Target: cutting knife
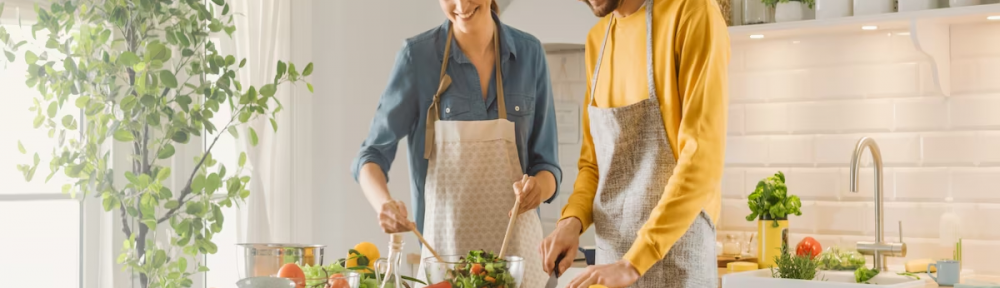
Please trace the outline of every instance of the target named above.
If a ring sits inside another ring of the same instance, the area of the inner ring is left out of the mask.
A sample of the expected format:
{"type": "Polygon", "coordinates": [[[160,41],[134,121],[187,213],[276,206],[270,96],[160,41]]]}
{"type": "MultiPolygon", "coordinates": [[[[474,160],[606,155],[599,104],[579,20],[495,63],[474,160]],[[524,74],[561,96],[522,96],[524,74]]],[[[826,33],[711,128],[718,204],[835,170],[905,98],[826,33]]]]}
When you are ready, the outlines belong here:
{"type": "Polygon", "coordinates": [[[565,254],[560,254],[557,258],[555,262],[555,267],[554,265],[553,273],[550,277],[545,287],[548,288],[554,288],[557,286],[558,282],[558,277],[559,277],[561,273],[559,270],[559,266],[560,262],[562,262],[565,256],[565,254]]]}

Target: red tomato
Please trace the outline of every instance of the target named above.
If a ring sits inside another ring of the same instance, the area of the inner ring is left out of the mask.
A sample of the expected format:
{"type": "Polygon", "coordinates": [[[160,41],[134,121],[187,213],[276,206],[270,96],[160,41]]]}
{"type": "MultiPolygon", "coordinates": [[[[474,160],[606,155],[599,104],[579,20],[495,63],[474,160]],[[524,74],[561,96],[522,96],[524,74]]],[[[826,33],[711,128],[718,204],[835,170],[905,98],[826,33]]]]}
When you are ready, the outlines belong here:
{"type": "Polygon", "coordinates": [[[428,286],[425,288],[452,288],[452,286],[450,282],[446,281],[439,283],[428,286]]]}
{"type": "Polygon", "coordinates": [[[813,259],[817,256],[822,252],[822,246],[818,241],[811,237],[805,237],[802,241],[798,243],[796,250],[796,255],[801,256],[806,255],[810,255],[810,259],[813,259]]]}
{"type": "Polygon", "coordinates": [[[339,274],[334,274],[329,277],[327,287],[334,288],[350,288],[350,286],[346,279],[343,278],[343,275],[338,273],[339,274]]]}

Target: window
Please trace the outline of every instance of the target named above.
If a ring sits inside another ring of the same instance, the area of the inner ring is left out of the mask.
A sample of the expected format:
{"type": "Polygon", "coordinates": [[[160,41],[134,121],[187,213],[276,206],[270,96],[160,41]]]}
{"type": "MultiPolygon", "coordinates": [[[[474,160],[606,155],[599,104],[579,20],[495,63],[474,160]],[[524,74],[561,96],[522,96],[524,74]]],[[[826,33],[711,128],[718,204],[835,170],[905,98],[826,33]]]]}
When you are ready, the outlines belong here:
{"type": "MultiPolygon", "coordinates": [[[[36,112],[28,111],[39,92],[25,85],[27,65],[22,57],[0,68],[0,86],[3,92],[4,104],[0,106],[0,181],[3,185],[0,193],[0,247],[7,247],[0,263],[0,282],[9,287],[30,287],[40,285],[50,287],[81,287],[81,249],[83,225],[80,220],[83,208],[82,202],[62,193],[62,185],[70,181],[59,172],[47,183],[43,181],[50,172],[47,163],[56,142],[49,138],[46,131],[32,128],[32,121],[36,112]],[[31,182],[26,182],[16,164],[31,164],[34,151],[38,153],[42,160],[31,182]],[[21,154],[17,147],[19,139],[29,154],[21,154]]],[[[31,23],[24,23],[20,28],[15,21],[0,21],[1,25],[11,34],[11,39],[31,39],[31,23]]],[[[32,50],[45,46],[28,44],[32,50]]],[[[49,51],[50,58],[56,57],[54,51],[49,51]]],[[[42,34],[38,39],[44,39],[42,34]]]]}
{"type": "MultiPolygon", "coordinates": [[[[246,209],[245,204],[239,208],[235,206],[223,209],[224,219],[224,224],[221,232],[213,236],[213,240],[218,247],[216,255],[205,255],[206,266],[211,270],[205,274],[205,287],[232,287],[240,278],[237,261],[238,253],[241,252],[236,245],[239,239],[238,235],[242,232],[240,223],[245,220],[239,218],[243,213],[239,209],[246,209]]],[[[223,129],[232,116],[226,104],[213,116],[212,123],[219,129],[216,133],[221,135],[213,150],[212,156],[221,164],[226,166],[228,171],[234,171],[238,164],[238,155],[246,149],[242,138],[237,139],[223,129]]],[[[233,43],[227,36],[211,39],[216,45],[217,50],[222,54],[234,54],[233,43]]],[[[203,138],[203,151],[211,145],[215,135],[211,135],[206,132],[203,138]]],[[[249,162],[243,173],[249,175],[249,162]]],[[[240,134],[244,134],[242,128],[240,134]]]]}

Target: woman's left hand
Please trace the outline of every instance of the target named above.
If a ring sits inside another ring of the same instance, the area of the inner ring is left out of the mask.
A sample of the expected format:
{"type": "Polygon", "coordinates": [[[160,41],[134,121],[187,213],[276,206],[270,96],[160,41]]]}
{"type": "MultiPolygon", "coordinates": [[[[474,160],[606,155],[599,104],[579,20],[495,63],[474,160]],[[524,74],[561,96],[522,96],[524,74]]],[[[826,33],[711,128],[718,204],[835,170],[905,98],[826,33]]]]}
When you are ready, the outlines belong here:
{"type": "MultiPolygon", "coordinates": [[[[513,186],[515,194],[520,200],[520,204],[518,208],[518,215],[522,214],[529,211],[532,211],[539,207],[542,202],[543,194],[539,185],[538,185],[535,177],[525,175],[522,180],[514,183],[513,186]]],[[[512,217],[510,211],[507,216],[512,217]]]]}

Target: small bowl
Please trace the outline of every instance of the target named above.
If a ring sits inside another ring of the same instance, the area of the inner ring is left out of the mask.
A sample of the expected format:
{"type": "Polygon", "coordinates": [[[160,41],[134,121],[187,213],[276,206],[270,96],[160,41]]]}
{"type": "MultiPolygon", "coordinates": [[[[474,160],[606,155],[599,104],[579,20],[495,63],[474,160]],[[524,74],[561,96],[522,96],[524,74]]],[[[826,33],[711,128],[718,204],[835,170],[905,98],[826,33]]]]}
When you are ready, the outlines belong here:
{"type": "Polygon", "coordinates": [[[236,282],[237,288],[295,288],[296,286],[295,282],[291,279],[274,277],[268,277],[265,276],[261,277],[255,277],[245,278],[236,282]]]}
{"type": "Polygon", "coordinates": [[[494,287],[520,287],[523,279],[524,271],[524,259],[517,256],[510,256],[504,257],[504,261],[499,261],[485,264],[484,266],[492,266],[492,269],[507,269],[514,281],[513,285],[468,287],[456,282],[456,278],[469,269],[464,264],[459,262],[466,255],[441,255],[442,261],[438,261],[435,257],[431,257],[425,258],[423,262],[428,284],[434,284],[444,282],[451,282],[454,288],[471,288],[494,287]]]}
{"type": "Polygon", "coordinates": [[[339,274],[341,276],[332,276],[325,278],[314,279],[310,278],[305,279],[306,288],[360,288],[360,276],[362,275],[357,272],[347,270],[343,272],[334,274],[335,275],[339,274]]]}

